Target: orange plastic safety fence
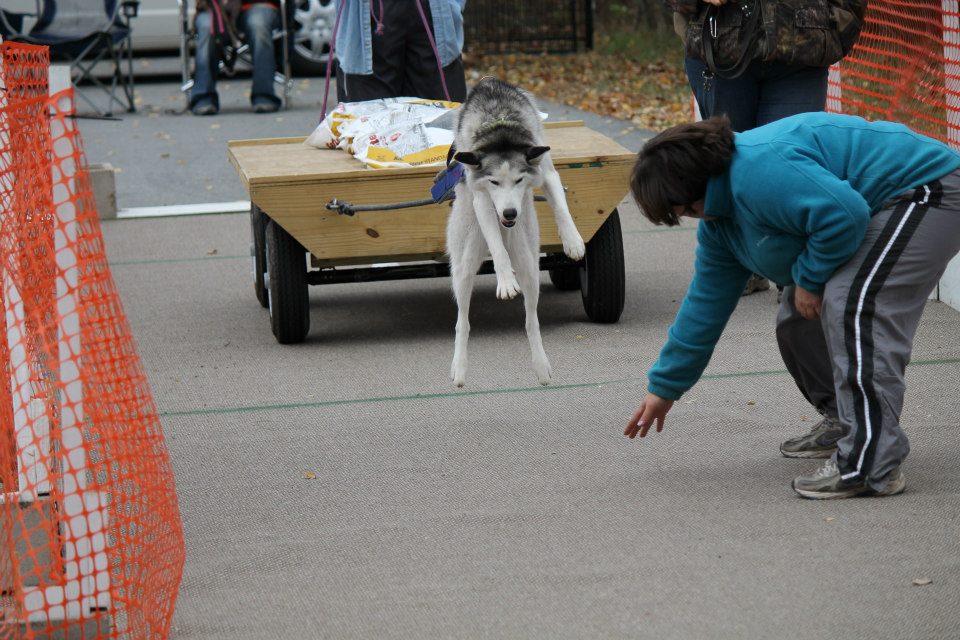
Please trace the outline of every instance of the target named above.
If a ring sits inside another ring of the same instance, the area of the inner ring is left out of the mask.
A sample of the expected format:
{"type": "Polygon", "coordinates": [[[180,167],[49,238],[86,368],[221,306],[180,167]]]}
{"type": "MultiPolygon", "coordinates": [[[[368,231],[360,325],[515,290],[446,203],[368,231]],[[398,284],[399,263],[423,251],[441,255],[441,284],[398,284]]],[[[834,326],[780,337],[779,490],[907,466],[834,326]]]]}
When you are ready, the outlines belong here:
{"type": "Polygon", "coordinates": [[[0,45],[3,61],[0,97],[0,491],[0,639],[66,637],[159,638],[168,636],[184,561],[184,544],[172,469],[156,409],[107,261],[79,133],[73,118],[73,90],[47,97],[48,57],[45,48],[7,43],[0,45]]]}
{"type": "Polygon", "coordinates": [[[859,41],[851,54],[838,64],[831,76],[829,110],[859,115],[872,120],[890,120],[902,122],[923,133],[956,145],[960,139],[960,19],[956,0],[884,0],[869,2],[864,26],[859,41]]]}

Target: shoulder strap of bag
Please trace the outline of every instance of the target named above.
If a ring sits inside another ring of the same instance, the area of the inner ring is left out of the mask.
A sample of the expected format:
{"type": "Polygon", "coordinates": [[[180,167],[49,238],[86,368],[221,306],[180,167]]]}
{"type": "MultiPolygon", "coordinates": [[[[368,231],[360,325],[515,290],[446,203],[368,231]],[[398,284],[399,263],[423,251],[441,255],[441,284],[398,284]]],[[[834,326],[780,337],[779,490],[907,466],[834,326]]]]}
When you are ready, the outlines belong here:
{"type": "Polygon", "coordinates": [[[738,5],[737,9],[743,11],[745,20],[741,24],[741,34],[746,41],[736,62],[726,67],[718,67],[715,62],[715,52],[718,18],[721,6],[709,5],[703,27],[704,57],[709,70],[716,76],[727,79],[732,79],[741,75],[752,61],[762,34],[762,3],[758,0],[753,2],[746,2],[738,5]]]}

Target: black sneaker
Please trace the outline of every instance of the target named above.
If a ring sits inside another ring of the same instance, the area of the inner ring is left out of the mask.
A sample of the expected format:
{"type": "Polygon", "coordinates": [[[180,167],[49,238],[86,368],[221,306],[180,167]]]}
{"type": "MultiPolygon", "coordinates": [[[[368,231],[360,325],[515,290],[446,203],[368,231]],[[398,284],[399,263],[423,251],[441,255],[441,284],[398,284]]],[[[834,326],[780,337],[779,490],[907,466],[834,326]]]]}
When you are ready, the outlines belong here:
{"type": "Polygon", "coordinates": [[[812,428],[811,431],[801,436],[787,440],[781,444],[780,449],[783,456],[791,458],[830,458],[837,448],[837,442],[846,434],[846,430],[837,418],[826,416],[812,428]]]}
{"type": "Polygon", "coordinates": [[[253,102],[252,109],[254,113],[261,114],[276,113],[280,107],[279,103],[265,99],[258,99],[253,102]]]}
{"type": "Polygon", "coordinates": [[[905,489],[905,478],[898,466],[886,476],[887,481],[884,489],[878,491],[874,489],[861,479],[843,480],[835,461],[831,458],[812,474],[795,478],[792,484],[794,491],[803,497],[811,499],[837,499],[864,496],[888,496],[902,493],[905,489]]]}
{"type": "Polygon", "coordinates": [[[218,109],[212,102],[206,102],[204,103],[199,103],[192,108],[191,110],[194,115],[201,116],[209,116],[218,114],[218,109]]]}

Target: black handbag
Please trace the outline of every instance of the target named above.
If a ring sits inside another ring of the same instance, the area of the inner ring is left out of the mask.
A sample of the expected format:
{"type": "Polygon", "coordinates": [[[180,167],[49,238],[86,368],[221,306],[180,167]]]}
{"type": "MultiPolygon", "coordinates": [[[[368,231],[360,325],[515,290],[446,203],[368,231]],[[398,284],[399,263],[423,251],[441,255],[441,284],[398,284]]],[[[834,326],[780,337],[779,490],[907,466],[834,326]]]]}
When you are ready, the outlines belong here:
{"type": "Polygon", "coordinates": [[[695,57],[703,60],[711,72],[718,77],[730,79],[740,76],[746,69],[754,58],[761,56],[764,35],[763,10],[761,0],[744,0],[740,2],[730,2],[720,6],[705,3],[701,10],[691,23],[691,28],[688,32],[687,46],[698,48],[695,57]]]}

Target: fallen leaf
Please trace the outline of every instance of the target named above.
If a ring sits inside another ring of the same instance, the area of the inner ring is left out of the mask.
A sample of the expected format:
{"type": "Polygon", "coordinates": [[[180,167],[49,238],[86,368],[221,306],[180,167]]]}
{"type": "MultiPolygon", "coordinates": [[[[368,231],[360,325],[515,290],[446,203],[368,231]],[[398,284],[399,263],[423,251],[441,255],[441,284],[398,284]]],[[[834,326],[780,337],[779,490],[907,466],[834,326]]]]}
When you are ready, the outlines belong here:
{"type": "Polygon", "coordinates": [[[163,153],[159,156],[163,159],[169,158],[171,154],[167,153],[163,153]]]}
{"type": "Polygon", "coordinates": [[[584,339],[584,336],[579,334],[575,336],[575,339],[579,341],[584,339]]]}
{"type": "Polygon", "coordinates": [[[213,249],[208,251],[207,250],[207,255],[216,255],[218,254],[218,250],[217,249],[213,249]]]}
{"type": "Polygon", "coordinates": [[[752,406],[756,404],[756,402],[754,401],[748,401],[747,404],[752,406]]]}
{"type": "Polygon", "coordinates": [[[316,479],[316,473],[311,471],[307,471],[305,472],[304,473],[304,478],[310,480],[316,479]]]}
{"type": "Polygon", "coordinates": [[[825,517],[824,520],[826,522],[830,522],[836,519],[833,517],[825,517]]]}
{"type": "Polygon", "coordinates": [[[915,586],[923,586],[931,584],[933,582],[932,579],[926,578],[916,578],[911,582],[915,586]]]}

